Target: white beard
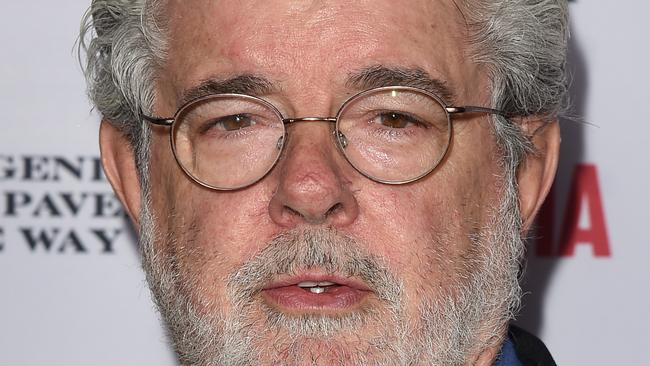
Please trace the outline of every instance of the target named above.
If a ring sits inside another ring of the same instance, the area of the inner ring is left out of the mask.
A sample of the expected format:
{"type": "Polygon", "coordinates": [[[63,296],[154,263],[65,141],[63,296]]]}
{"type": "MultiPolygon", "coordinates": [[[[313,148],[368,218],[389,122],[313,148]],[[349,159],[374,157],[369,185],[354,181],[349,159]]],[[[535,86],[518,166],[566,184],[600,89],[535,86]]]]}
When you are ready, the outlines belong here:
{"type": "Polygon", "coordinates": [[[237,312],[201,315],[187,294],[199,294],[195,280],[183,281],[172,265],[173,260],[154,244],[158,238],[148,202],[143,205],[140,240],[144,266],[154,298],[167,325],[169,334],[182,365],[396,365],[462,365],[487,347],[499,346],[508,323],[519,304],[520,290],[518,276],[524,246],[519,234],[520,223],[516,194],[506,194],[498,210],[494,212],[489,226],[470,238],[472,245],[465,267],[468,272],[451,283],[429,288],[425,297],[418,299],[418,314],[405,313],[405,298],[401,281],[384,266],[382,259],[364,252],[354,240],[330,229],[316,229],[287,232],[268,243],[264,250],[228,277],[228,301],[237,312]],[[252,297],[259,288],[246,284],[260,284],[280,273],[290,273],[296,269],[316,266],[359,277],[377,294],[381,294],[382,308],[335,318],[324,316],[289,316],[254,301],[252,297]],[[365,339],[355,338],[355,331],[369,323],[377,330],[365,339]]]}

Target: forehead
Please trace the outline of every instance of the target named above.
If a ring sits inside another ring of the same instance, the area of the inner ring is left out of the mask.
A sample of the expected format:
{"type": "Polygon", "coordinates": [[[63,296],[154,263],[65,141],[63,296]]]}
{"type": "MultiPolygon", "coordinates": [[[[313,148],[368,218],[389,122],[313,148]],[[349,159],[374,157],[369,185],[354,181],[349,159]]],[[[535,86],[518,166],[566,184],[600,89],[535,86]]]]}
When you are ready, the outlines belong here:
{"type": "Polygon", "coordinates": [[[405,2],[390,0],[357,1],[253,0],[231,1],[195,0],[190,3],[183,0],[170,0],[167,8],[169,23],[169,58],[166,66],[168,77],[176,90],[183,90],[209,78],[224,78],[246,73],[264,76],[281,84],[282,89],[300,89],[305,93],[321,91],[343,83],[347,74],[361,68],[376,65],[415,67],[425,70],[435,78],[452,85],[461,96],[464,86],[463,79],[472,78],[476,68],[463,56],[465,31],[462,15],[452,1],[418,0],[405,2]]]}

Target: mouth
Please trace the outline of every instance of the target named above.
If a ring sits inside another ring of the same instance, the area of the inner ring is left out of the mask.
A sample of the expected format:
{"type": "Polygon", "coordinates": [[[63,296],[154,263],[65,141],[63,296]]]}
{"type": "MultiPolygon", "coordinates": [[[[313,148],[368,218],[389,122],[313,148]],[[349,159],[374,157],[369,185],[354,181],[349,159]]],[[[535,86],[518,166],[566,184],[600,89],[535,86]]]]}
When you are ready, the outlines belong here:
{"type": "Polygon", "coordinates": [[[283,312],[300,314],[305,313],[333,314],[358,309],[372,293],[370,289],[363,281],[334,274],[326,274],[314,272],[307,272],[296,275],[283,276],[273,281],[263,288],[261,293],[262,297],[267,304],[283,312]]]}

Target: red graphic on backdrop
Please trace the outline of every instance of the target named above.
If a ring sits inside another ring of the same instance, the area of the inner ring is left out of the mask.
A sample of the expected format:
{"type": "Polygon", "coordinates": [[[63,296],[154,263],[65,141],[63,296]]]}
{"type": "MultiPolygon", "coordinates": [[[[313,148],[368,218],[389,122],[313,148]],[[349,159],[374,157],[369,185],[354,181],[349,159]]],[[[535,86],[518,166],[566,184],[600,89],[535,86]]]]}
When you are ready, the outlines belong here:
{"type": "Polygon", "coordinates": [[[576,164],[570,186],[570,190],[564,211],[558,245],[554,245],[555,229],[555,200],[554,189],[552,189],[540,212],[538,224],[537,256],[573,256],[577,245],[586,245],[591,246],[593,255],[597,257],[610,257],[611,253],[601,195],[599,186],[596,166],[592,164],[576,164]],[[586,221],[588,225],[580,225],[586,221]]]}

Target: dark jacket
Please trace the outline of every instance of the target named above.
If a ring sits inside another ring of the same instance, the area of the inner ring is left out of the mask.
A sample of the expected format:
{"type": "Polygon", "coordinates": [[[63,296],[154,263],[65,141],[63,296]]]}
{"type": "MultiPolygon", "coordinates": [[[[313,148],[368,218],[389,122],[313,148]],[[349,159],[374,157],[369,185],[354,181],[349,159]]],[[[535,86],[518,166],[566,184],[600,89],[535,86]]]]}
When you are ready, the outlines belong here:
{"type": "Polygon", "coordinates": [[[509,328],[509,336],[514,346],[518,358],[523,366],[556,366],[556,364],[543,342],[533,335],[518,327],[511,325],[509,328]]]}

